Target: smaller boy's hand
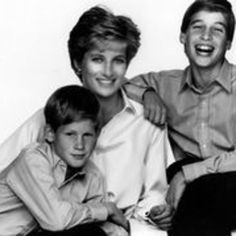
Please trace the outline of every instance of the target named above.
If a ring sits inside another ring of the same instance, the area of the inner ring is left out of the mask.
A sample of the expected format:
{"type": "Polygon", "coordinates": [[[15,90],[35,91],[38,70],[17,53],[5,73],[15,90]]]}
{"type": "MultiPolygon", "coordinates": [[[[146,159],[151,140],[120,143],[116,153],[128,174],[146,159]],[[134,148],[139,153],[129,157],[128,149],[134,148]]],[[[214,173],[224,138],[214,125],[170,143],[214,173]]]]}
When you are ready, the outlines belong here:
{"type": "Polygon", "coordinates": [[[154,206],[150,211],[148,216],[160,229],[165,230],[169,230],[171,227],[171,223],[173,215],[173,208],[170,206],[166,204],[167,205],[162,205],[154,206]]]}
{"type": "Polygon", "coordinates": [[[155,90],[148,90],[144,92],[143,97],[144,114],[145,118],[156,125],[160,126],[164,126],[166,121],[167,112],[164,103],[157,93],[156,94],[155,90]]]}
{"type": "Polygon", "coordinates": [[[121,226],[122,227],[127,231],[129,232],[129,223],[128,221],[123,214],[121,210],[117,208],[115,204],[111,202],[106,202],[108,203],[105,203],[106,208],[107,206],[109,216],[108,219],[110,221],[116,224],[121,226]]]}

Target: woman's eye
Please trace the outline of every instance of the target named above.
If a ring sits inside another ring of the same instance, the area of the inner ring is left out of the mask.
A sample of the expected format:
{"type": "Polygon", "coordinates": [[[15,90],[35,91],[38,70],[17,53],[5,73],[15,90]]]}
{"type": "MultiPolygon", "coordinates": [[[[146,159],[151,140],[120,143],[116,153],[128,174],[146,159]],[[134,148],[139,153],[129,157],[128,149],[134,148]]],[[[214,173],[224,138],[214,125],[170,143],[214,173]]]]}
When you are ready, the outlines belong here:
{"type": "Polygon", "coordinates": [[[102,63],[103,61],[103,59],[99,57],[96,57],[92,58],[92,61],[98,63],[102,63]]]}

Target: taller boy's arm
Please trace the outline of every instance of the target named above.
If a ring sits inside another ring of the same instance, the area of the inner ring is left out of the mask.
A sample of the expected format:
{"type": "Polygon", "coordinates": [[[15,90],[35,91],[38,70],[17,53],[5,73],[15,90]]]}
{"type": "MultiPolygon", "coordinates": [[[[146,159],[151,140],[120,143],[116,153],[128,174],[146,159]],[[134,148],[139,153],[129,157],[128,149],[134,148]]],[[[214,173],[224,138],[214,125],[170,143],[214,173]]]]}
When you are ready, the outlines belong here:
{"type": "Polygon", "coordinates": [[[157,125],[164,125],[164,124],[166,120],[166,109],[164,103],[159,94],[159,88],[158,84],[160,79],[162,78],[161,73],[147,73],[149,74],[145,74],[137,76],[132,79],[127,81],[128,82],[124,84],[124,89],[129,97],[134,100],[144,105],[144,115],[146,119],[157,125]]]}
{"type": "Polygon", "coordinates": [[[15,163],[13,163],[14,166],[9,173],[7,180],[10,187],[22,201],[42,228],[53,231],[58,231],[67,229],[79,224],[106,220],[108,215],[107,208],[102,203],[96,202],[81,204],[79,201],[79,197],[74,196],[71,200],[65,200],[57,186],[52,172],[52,168],[47,159],[38,153],[34,153],[30,152],[29,154],[25,153],[22,153],[23,157],[20,156],[15,163]],[[72,199],[78,199],[77,203],[72,199]]]}
{"type": "Polygon", "coordinates": [[[124,89],[129,97],[134,100],[140,103],[143,103],[143,100],[142,100],[144,93],[145,92],[147,88],[152,88],[156,91],[158,92],[158,81],[159,73],[149,73],[145,74],[141,74],[132,78],[133,79],[126,80],[126,82],[123,86],[124,89]]]}
{"type": "Polygon", "coordinates": [[[14,132],[7,140],[0,145],[0,172],[8,166],[19,154],[22,149],[27,145],[32,142],[38,141],[42,139],[44,130],[45,120],[43,112],[43,109],[40,109],[14,132]]]}
{"type": "Polygon", "coordinates": [[[236,171],[236,150],[235,150],[231,152],[222,152],[221,154],[214,157],[209,158],[201,162],[196,163],[182,167],[183,169],[185,179],[188,183],[199,177],[207,174],[216,173],[223,173],[232,171],[236,171]]]}
{"type": "Polygon", "coordinates": [[[145,162],[145,174],[144,191],[140,201],[137,205],[135,212],[133,217],[139,219],[147,220],[146,215],[152,207],[158,205],[165,204],[165,200],[167,189],[166,170],[167,166],[173,162],[174,158],[167,136],[167,130],[154,129],[155,131],[148,150],[145,162]]]}

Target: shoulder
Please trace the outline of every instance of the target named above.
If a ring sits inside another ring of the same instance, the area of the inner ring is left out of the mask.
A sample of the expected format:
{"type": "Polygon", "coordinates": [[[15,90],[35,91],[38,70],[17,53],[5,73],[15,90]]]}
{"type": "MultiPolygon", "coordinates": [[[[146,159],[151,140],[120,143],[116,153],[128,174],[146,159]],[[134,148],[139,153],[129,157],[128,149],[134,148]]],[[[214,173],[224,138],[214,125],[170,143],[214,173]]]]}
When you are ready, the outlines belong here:
{"type": "Polygon", "coordinates": [[[36,168],[40,166],[45,163],[49,164],[51,162],[49,152],[49,145],[48,145],[45,143],[40,143],[36,142],[28,145],[23,149],[22,150],[16,159],[13,163],[13,166],[16,167],[34,167],[36,168]]]}
{"type": "Polygon", "coordinates": [[[102,175],[101,171],[99,169],[95,164],[93,161],[89,160],[88,159],[88,163],[87,161],[85,168],[87,176],[88,175],[92,177],[92,178],[101,179],[103,178],[102,175]]]}
{"type": "Polygon", "coordinates": [[[177,69],[174,69],[170,70],[164,70],[157,72],[149,72],[147,75],[150,77],[152,77],[160,80],[165,79],[169,80],[170,79],[174,79],[181,80],[185,72],[185,70],[177,69]]]}

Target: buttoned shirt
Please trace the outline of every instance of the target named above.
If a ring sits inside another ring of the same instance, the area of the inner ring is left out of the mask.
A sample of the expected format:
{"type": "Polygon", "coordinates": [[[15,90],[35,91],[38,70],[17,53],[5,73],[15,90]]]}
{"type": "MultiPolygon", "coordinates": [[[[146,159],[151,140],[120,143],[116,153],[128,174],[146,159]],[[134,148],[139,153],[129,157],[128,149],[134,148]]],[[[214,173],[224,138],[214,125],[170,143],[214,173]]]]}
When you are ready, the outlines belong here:
{"type": "Polygon", "coordinates": [[[92,162],[88,162],[82,171],[76,173],[67,180],[65,178],[67,166],[52,150],[49,144],[45,143],[44,144],[34,143],[29,146],[22,151],[17,159],[6,169],[0,175],[0,234],[5,236],[10,235],[25,235],[37,226],[37,222],[43,228],[52,231],[64,230],[79,224],[104,221],[107,219],[108,213],[106,208],[102,203],[105,197],[104,184],[101,174],[92,162]]]}
{"type": "MultiPolygon", "coordinates": [[[[129,99],[123,92],[124,108],[109,121],[102,129],[97,141],[97,144],[91,158],[99,168],[104,175],[109,198],[116,203],[118,207],[123,208],[127,217],[143,221],[148,220],[145,214],[153,206],[165,203],[165,196],[167,188],[166,175],[165,171],[168,164],[174,161],[173,154],[168,139],[166,130],[162,130],[158,128],[145,119],[143,113],[143,107],[138,103],[129,99]]],[[[7,140],[0,146],[0,160],[2,169],[8,165],[16,156],[19,151],[27,144],[43,136],[41,133],[45,124],[45,120],[41,109],[27,121],[7,140]]]]}
{"type": "Polygon", "coordinates": [[[174,70],[157,72],[153,72],[135,77],[131,80],[131,84],[125,88],[129,91],[129,95],[135,99],[140,100],[145,89],[150,86],[154,88],[158,93],[167,107],[167,119],[169,134],[175,156],[177,160],[183,158],[185,153],[199,157],[204,161],[183,167],[184,173],[187,180],[190,181],[205,174],[221,172],[236,171],[236,153],[235,149],[236,141],[236,67],[227,61],[225,61],[218,76],[209,87],[202,91],[198,90],[194,85],[192,81],[191,69],[188,67],[184,70],[174,70]]]}

